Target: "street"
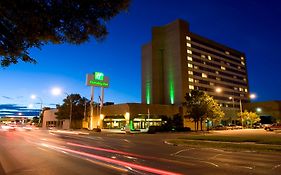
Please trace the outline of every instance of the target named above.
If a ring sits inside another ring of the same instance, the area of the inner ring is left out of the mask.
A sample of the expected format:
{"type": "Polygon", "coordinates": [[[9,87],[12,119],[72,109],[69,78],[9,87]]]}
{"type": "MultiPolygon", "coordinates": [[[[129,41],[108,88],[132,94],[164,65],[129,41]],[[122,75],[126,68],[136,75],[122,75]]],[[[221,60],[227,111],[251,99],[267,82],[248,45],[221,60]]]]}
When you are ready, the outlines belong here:
{"type": "Polygon", "coordinates": [[[82,174],[86,175],[91,174],[96,174],[100,175],[107,174],[168,174],[172,175],[181,174],[199,175],[201,174],[208,175],[217,174],[215,175],[244,174],[279,174],[281,169],[281,153],[276,153],[238,152],[233,152],[216,149],[184,147],[185,146],[175,146],[163,143],[165,139],[173,138],[179,136],[176,134],[155,134],[151,135],[145,134],[134,134],[130,135],[122,134],[98,133],[90,135],[83,135],[70,133],[50,132],[46,130],[34,130],[30,131],[12,131],[0,132],[0,175],[11,175],[15,174],[20,175],[41,175],[50,174],[55,175],[64,174],[71,175],[82,174]]]}

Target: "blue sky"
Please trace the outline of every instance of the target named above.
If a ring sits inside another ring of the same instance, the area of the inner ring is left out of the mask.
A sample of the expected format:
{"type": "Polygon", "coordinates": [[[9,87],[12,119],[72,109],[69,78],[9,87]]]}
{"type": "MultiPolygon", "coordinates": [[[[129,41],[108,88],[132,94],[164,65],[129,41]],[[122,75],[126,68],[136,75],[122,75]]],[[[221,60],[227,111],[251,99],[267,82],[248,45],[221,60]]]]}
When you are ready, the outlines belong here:
{"type": "MultiPolygon", "coordinates": [[[[53,96],[50,91],[54,87],[60,87],[65,93],[79,93],[83,96],[90,98],[90,88],[85,85],[86,73],[99,71],[110,77],[110,87],[105,90],[105,100],[117,103],[134,102],[141,102],[141,46],[151,40],[151,26],[161,26],[180,18],[189,22],[191,31],[198,34],[221,43],[238,50],[245,52],[247,59],[250,91],[256,93],[258,97],[255,101],[281,100],[280,62],[281,38],[281,3],[277,0],[266,1],[258,0],[254,1],[210,0],[133,0],[128,13],[122,13],[111,20],[107,25],[109,34],[103,42],[97,42],[93,39],[81,45],[54,45],[50,44],[45,46],[40,50],[36,49],[31,49],[31,55],[37,58],[38,65],[20,63],[4,69],[0,67],[0,104],[13,104],[25,107],[32,103],[34,108],[40,108],[39,100],[30,99],[30,94],[35,94],[42,99],[44,106],[53,106],[62,102],[65,95],[53,96]]],[[[95,100],[100,90],[96,88],[95,100]]]]}

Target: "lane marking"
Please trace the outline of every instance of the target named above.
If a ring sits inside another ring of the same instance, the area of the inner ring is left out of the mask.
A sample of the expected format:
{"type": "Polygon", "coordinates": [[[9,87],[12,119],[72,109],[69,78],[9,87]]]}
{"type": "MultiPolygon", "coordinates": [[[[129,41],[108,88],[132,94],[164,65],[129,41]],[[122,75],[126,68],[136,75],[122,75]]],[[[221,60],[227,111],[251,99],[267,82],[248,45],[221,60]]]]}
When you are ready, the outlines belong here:
{"type": "Polygon", "coordinates": [[[76,154],[83,156],[84,156],[92,158],[110,163],[116,164],[119,165],[126,167],[128,166],[129,167],[143,171],[144,171],[157,174],[164,175],[162,174],[169,175],[181,175],[178,173],[176,173],[163,170],[150,167],[140,165],[132,163],[122,161],[105,157],[100,156],[84,152],[82,152],[65,148],[55,146],[46,144],[42,144],[42,146],[59,150],[61,150],[76,154]]]}

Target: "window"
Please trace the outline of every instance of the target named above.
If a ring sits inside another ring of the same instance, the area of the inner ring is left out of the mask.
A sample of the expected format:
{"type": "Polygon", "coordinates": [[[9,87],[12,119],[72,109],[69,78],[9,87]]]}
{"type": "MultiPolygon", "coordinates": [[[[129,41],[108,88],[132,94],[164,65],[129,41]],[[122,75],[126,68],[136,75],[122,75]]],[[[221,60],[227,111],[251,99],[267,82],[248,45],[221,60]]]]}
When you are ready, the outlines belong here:
{"type": "Polygon", "coordinates": [[[203,73],[202,72],[202,77],[205,78],[207,78],[207,74],[203,73]]]}
{"type": "Polygon", "coordinates": [[[225,54],[229,55],[230,53],[227,51],[225,51],[225,54]]]}
{"type": "Polygon", "coordinates": [[[241,60],[244,60],[244,57],[241,57],[241,60]]]}
{"type": "Polygon", "coordinates": [[[222,79],[220,77],[216,77],[216,80],[220,81],[222,79]]]}
{"type": "Polygon", "coordinates": [[[219,71],[216,71],[216,74],[219,74],[219,71]]]}
{"type": "Polygon", "coordinates": [[[202,54],[201,56],[202,58],[206,58],[206,56],[202,54]]]}
{"type": "Polygon", "coordinates": [[[189,63],[188,62],[188,67],[191,68],[193,67],[193,65],[189,63]]]}
{"type": "Polygon", "coordinates": [[[245,92],[248,92],[247,88],[245,88],[245,92]]]}
{"type": "Polygon", "coordinates": [[[193,85],[189,85],[189,89],[193,90],[194,88],[194,86],[193,85]]]}
{"type": "Polygon", "coordinates": [[[238,65],[238,69],[241,69],[240,65],[239,67],[238,65]]]}
{"type": "Polygon", "coordinates": [[[186,36],[186,40],[190,40],[189,41],[192,39],[188,36],[186,36]]]}
{"type": "Polygon", "coordinates": [[[228,107],[228,104],[226,104],[226,107],[228,107]]]}
{"type": "Polygon", "coordinates": [[[195,79],[194,80],[195,83],[199,83],[199,80],[195,79]]]}
{"type": "Polygon", "coordinates": [[[186,43],[187,48],[188,47],[191,47],[191,44],[190,43],[186,43]]]}
{"type": "Polygon", "coordinates": [[[239,90],[240,92],[243,91],[243,88],[240,87],[239,90]]]}
{"type": "Polygon", "coordinates": [[[211,60],[212,60],[211,56],[209,55],[208,54],[208,59],[211,60]]]}
{"type": "Polygon", "coordinates": [[[222,71],[223,70],[225,70],[227,69],[223,66],[221,66],[222,71]]]}
{"type": "Polygon", "coordinates": [[[202,63],[206,65],[206,62],[205,61],[202,63]]]}
{"type": "Polygon", "coordinates": [[[226,64],[229,66],[230,66],[230,63],[227,62],[226,64]]]}
{"type": "Polygon", "coordinates": [[[189,76],[190,75],[193,75],[193,71],[188,71],[189,76]]]}
{"type": "Polygon", "coordinates": [[[194,82],[193,78],[189,78],[189,82],[194,82]]]}
{"type": "Polygon", "coordinates": [[[188,55],[189,54],[192,54],[192,51],[191,50],[187,50],[188,55]]]}
{"type": "Polygon", "coordinates": [[[242,65],[246,65],[245,64],[242,60],[241,63],[242,65]]]}
{"type": "Polygon", "coordinates": [[[239,89],[237,87],[233,87],[235,88],[233,89],[237,91],[239,89]]]}
{"type": "Polygon", "coordinates": [[[187,59],[190,61],[192,61],[192,57],[188,56],[187,59]]]}
{"type": "Polygon", "coordinates": [[[237,79],[237,76],[234,75],[233,78],[236,79],[237,79]]]}
{"type": "Polygon", "coordinates": [[[214,86],[214,83],[212,82],[209,83],[211,84],[209,85],[214,86]]]}
{"type": "Polygon", "coordinates": [[[198,69],[198,66],[194,65],[194,69],[198,69]]]}
{"type": "Polygon", "coordinates": [[[244,79],[242,80],[246,82],[247,81],[246,78],[242,78],[244,79]]]}

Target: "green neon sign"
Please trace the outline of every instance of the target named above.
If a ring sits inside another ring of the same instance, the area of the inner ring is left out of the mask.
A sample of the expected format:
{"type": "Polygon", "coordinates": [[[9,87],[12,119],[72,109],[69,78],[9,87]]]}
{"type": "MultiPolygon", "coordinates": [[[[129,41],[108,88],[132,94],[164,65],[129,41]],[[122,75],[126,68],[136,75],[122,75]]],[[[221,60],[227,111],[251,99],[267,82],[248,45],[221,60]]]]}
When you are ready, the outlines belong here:
{"type": "Polygon", "coordinates": [[[95,86],[108,87],[109,83],[108,85],[108,82],[104,82],[92,80],[91,81],[90,79],[89,84],[95,86]]]}
{"type": "Polygon", "coordinates": [[[103,81],[104,79],[104,74],[100,72],[95,72],[94,75],[95,80],[103,81]]]}

